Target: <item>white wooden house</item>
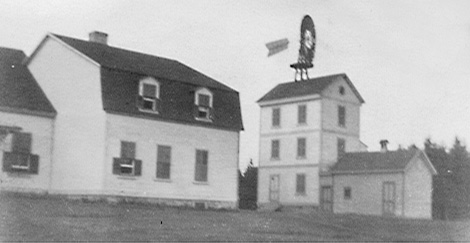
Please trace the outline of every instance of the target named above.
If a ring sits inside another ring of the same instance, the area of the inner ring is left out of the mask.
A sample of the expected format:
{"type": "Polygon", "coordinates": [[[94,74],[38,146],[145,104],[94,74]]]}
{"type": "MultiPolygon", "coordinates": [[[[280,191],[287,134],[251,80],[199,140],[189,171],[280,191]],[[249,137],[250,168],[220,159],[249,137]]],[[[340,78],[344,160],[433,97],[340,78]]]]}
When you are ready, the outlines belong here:
{"type": "Polygon", "coordinates": [[[239,142],[239,132],[243,129],[238,92],[219,82],[177,61],[109,46],[107,42],[107,34],[100,32],[92,32],[88,41],[48,33],[25,63],[57,111],[54,123],[51,181],[48,189],[51,194],[63,194],[71,196],[101,197],[151,200],[167,204],[191,205],[232,208],[237,206],[239,142]]]}
{"type": "Polygon", "coordinates": [[[26,56],[22,51],[8,48],[0,48],[0,160],[2,164],[2,170],[0,174],[0,190],[5,191],[14,191],[46,193],[50,184],[52,146],[55,110],[29,71],[22,64],[26,56]]]}

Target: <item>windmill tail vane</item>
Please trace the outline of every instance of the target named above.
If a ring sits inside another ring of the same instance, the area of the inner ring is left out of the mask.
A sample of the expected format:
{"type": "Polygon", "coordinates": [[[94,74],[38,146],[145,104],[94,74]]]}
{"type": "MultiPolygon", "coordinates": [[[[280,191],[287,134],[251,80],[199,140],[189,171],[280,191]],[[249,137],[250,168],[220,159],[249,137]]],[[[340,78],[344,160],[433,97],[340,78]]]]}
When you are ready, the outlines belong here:
{"type": "Polygon", "coordinates": [[[287,49],[288,47],[289,42],[287,38],[283,38],[283,39],[278,40],[267,43],[266,42],[266,46],[268,49],[268,57],[276,54],[282,51],[287,49]]]}

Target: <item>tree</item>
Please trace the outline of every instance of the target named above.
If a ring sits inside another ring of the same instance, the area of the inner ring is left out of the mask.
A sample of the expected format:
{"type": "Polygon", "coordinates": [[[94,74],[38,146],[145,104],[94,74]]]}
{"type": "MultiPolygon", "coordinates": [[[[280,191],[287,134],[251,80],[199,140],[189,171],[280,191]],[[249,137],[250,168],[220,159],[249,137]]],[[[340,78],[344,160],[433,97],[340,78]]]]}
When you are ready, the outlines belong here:
{"type": "Polygon", "coordinates": [[[452,205],[455,209],[455,218],[461,218],[469,216],[470,210],[470,181],[468,177],[470,170],[470,162],[468,153],[466,148],[456,136],[454,144],[450,152],[450,165],[452,173],[452,181],[454,188],[453,192],[455,193],[452,201],[452,205]]]}
{"type": "Polygon", "coordinates": [[[444,146],[438,145],[432,142],[430,138],[427,138],[424,144],[425,152],[433,165],[437,171],[437,175],[433,176],[433,182],[432,205],[432,212],[433,218],[438,219],[442,219],[444,220],[449,218],[449,214],[451,210],[451,206],[450,204],[451,200],[450,195],[452,194],[451,190],[453,187],[450,180],[451,176],[450,172],[451,172],[449,165],[450,158],[444,146]]]}
{"type": "Polygon", "coordinates": [[[252,160],[251,160],[244,174],[239,171],[239,208],[244,209],[257,209],[257,186],[258,172],[258,168],[253,165],[252,160]]]}

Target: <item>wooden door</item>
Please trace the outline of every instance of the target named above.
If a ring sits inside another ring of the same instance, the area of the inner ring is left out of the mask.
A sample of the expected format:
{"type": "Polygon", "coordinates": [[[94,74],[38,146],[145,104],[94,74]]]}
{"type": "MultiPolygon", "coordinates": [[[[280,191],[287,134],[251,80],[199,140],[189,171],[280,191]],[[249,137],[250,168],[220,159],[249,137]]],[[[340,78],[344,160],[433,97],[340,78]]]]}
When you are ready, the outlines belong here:
{"type": "Polygon", "coordinates": [[[382,195],[383,215],[388,216],[393,216],[395,215],[395,211],[396,203],[395,205],[396,195],[396,190],[395,183],[393,182],[384,182],[383,185],[382,195]]]}
{"type": "Polygon", "coordinates": [[[280,176],[278,175],[271,175],[270,177],[269,196],[269,200],[272,202],[279,202],[279,188],[280,176]]]}
{"type": "Polygon", "coordinates": [[[332,212],[333,210],[333,191],[331,186],[323,186],[321,187],[320,200],[320,205],[322,209],[323,210],[332,212]]]}

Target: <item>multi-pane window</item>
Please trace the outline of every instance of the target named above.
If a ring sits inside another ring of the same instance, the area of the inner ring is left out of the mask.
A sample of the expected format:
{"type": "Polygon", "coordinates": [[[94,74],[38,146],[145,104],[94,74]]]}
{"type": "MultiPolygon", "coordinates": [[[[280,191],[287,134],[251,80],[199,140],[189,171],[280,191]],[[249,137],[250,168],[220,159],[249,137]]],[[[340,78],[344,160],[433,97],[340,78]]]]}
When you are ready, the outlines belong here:
{"type": "Polygon", "coordinates": [[[171,157],[171,147],[169,146],[164,146],[158,145],[157,150],[157,167],[156,176],[157,178],[166,179],[170,179],[170,175],[171,157]]]}
{"type": "Polygon", "coordinates": [[[297,174],[296,179],[296,193],[304,195],[306,192],[306,178],[305,174],[297,174]]]}
{"type": "Polygon", "coordinates": [[[113,174],[124,175],[137,176],[141,174],[141,165],[142,161],[135,158],[136,150],[136,144],[133,142],[125,141],[121,141],[121,145],[120,156],[119,158],[114,158],[113,165],[113,174]]]}
{"type": "Polygon", "coordinates": [[[307,115],[307,109],[306,105],[299,105],[298,108],[298,124],[304,124],[308,121],[306,121],[307,115]]]}
{"type": "Polygon", "coordinates": [[[337,156],[340,157],[343,155],[344,155],[345,151],[346,143],[345,139],[339,138],[337,140],[337,156]]]}
{"type": "Polygon", "coordinates": [[[298,138],[297,141],[297,157],[300,158],[305,158],[306,156],[306,138],[298,138]]]}
{"type": "Polygon", "coordinates": [[[278,140],[272,140],[271,143],[271,159],[279,159],[280,157],[280,141],[278,140]]]}
{"type": "Polygon", "coordinates": [[[344,199],[346,200],[350,200],[352,197],[352,192],[351,187],[344,187],[344,199]]]}
{"type": "Polygon", "coordinates": [[[195,95],[195,107],[194,111],[196,119],[203,120],[209,120],[209,121],[213,119],[213,97],[211,92],[207,89],[203,88],[203,89],[198,90],[195,95]]]}
{"type": "Polygon", "coordinates": [[[3,157],[3,171],[11,172],[9,171],[24,172],[34,174],[38,173],[39,156],[31,154],[32,137],[32,133],[26,133],[14,132],[12,139],[11,152],[4,152],[3,157]]]}
{"type": "Polygon", "coordinates": [[[338,106],[338,125],[342,127],[345,127],[346,121],[346,110],[344,106],[338,106]]]}
{"type": "Polygon", "coordinates": [[[280,125],[280,121],[281,117],[280,119],[281,114],[280,112],[280,108],[273,108],[272,111],[272,126],[275,127],[279,127],[280,125]]]}
{"type": "Polygon", "coordinates": [[[196,150],[196,157],[195,176],[195,181],[202,182],[207,182],[208,180],[208,151],[204,150],[196,150]]]}
{"type": "Polygon", "coordinates": [[[148,79],[141,80],[139,84],[138,108],[143,111],[147,111],[158,112],[159,110],[159,106],[160,102],[159,97],[159,89],[160,85],[157,81],[153,79],[147,78],[148,79]]]}

